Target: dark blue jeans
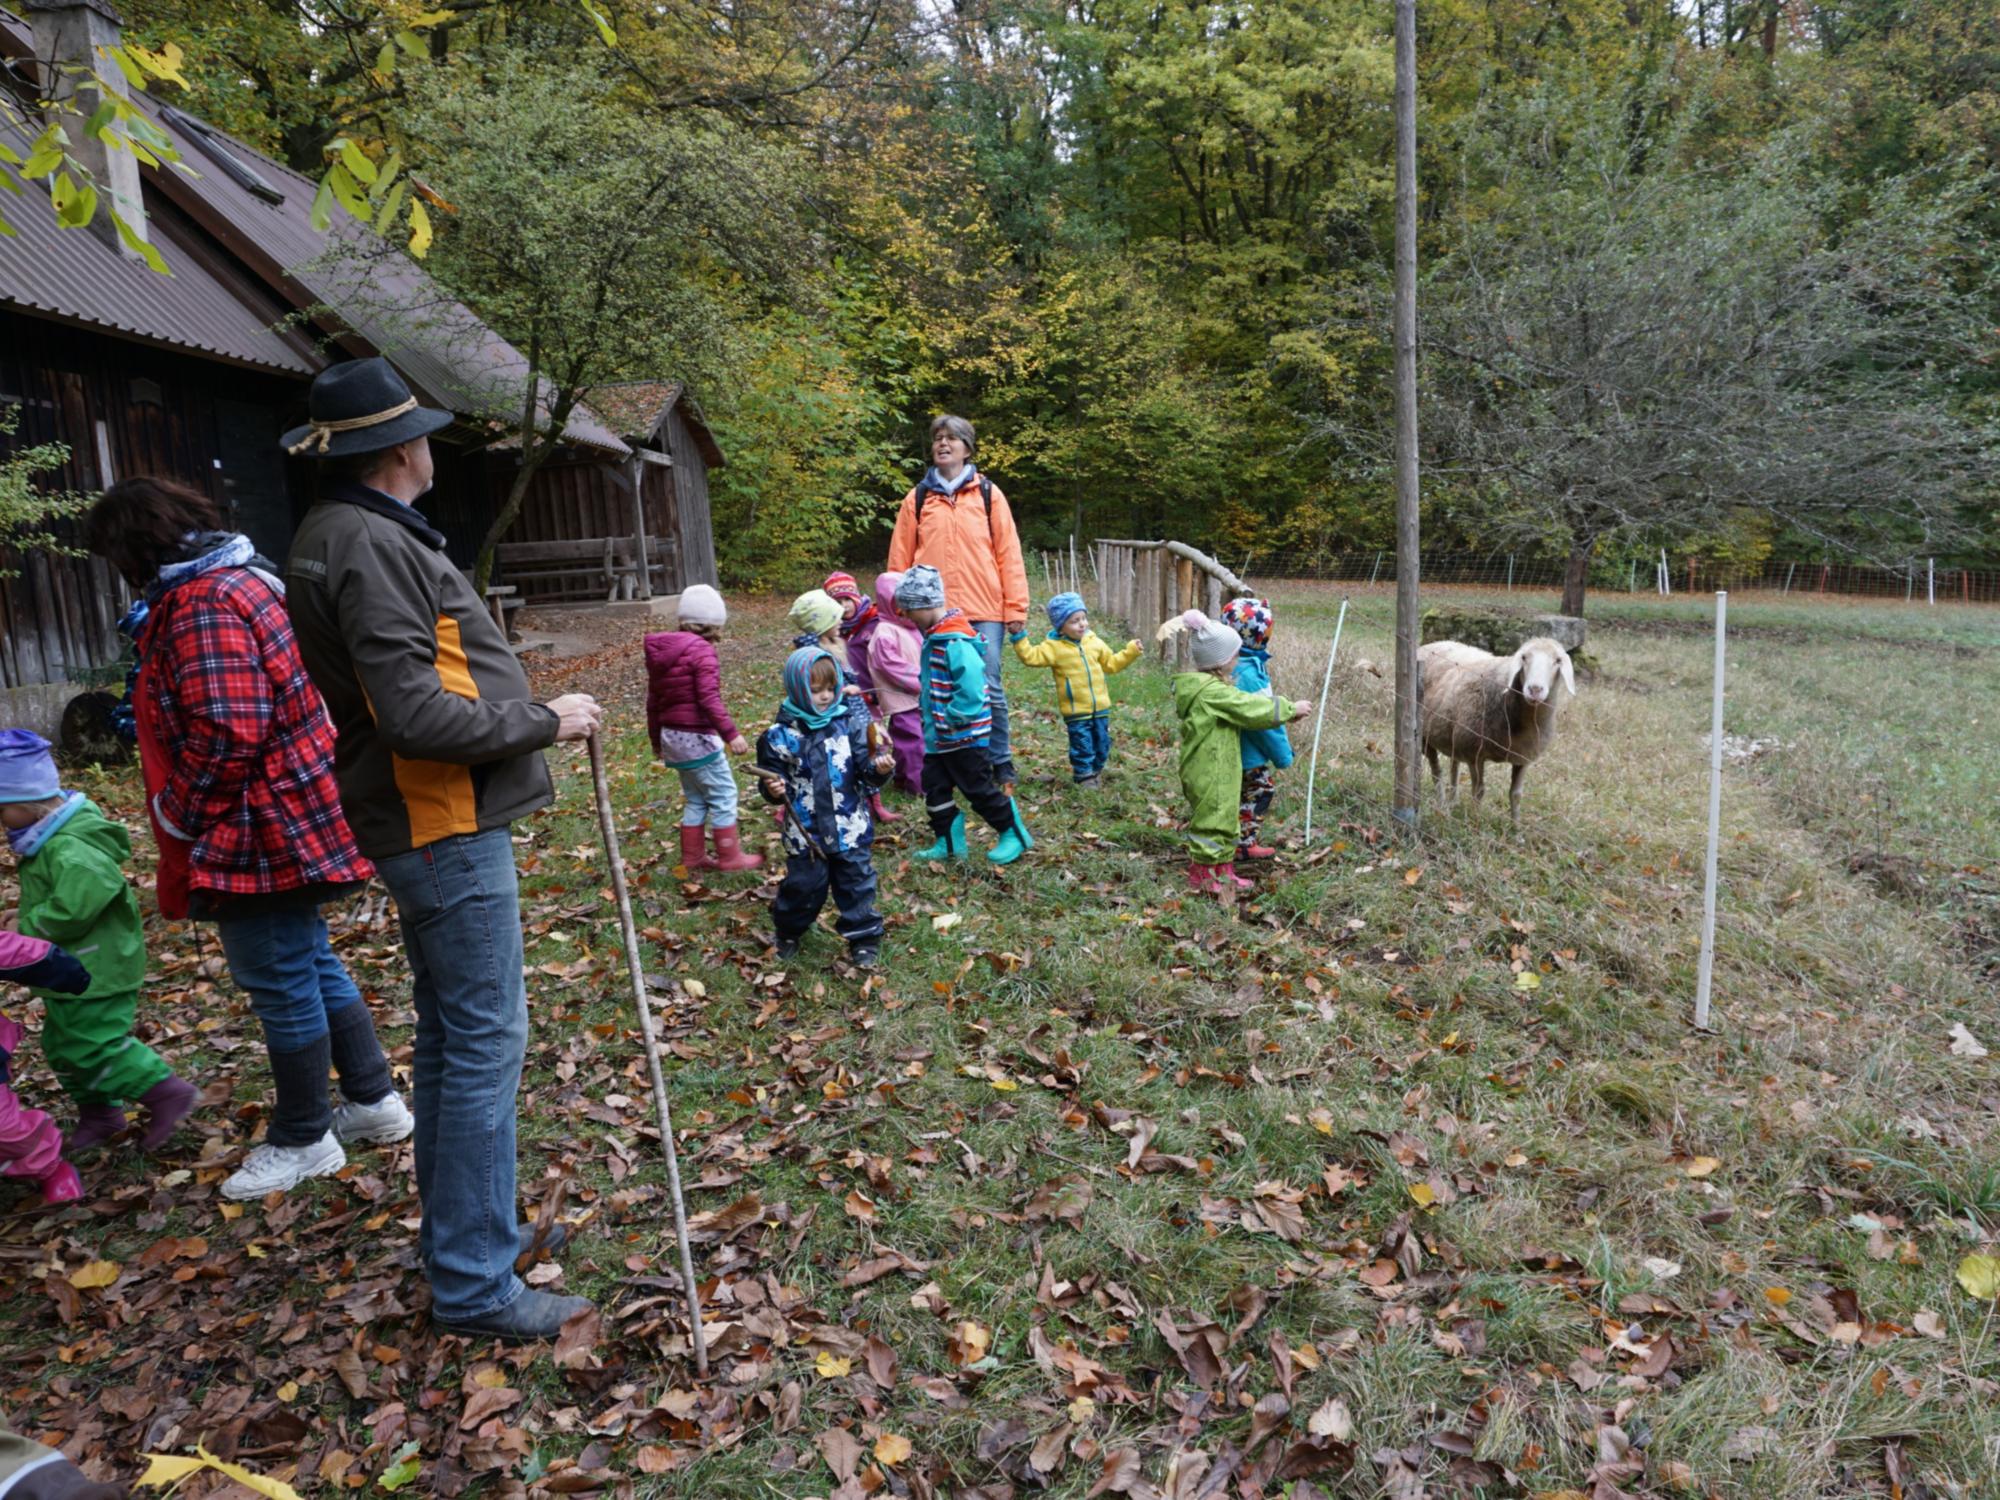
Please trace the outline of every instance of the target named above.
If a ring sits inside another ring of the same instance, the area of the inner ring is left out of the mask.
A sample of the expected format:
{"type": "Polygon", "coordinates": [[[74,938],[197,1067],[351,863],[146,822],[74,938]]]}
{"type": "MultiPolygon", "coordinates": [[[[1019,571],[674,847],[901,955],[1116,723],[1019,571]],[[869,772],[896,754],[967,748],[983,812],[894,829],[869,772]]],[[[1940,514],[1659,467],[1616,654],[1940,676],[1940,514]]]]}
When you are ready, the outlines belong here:
{"type": "Polygon", "coordinates": [[[786,872],[772,905],[774,927],[779,938],[795,938],[806,932],[818,918],[830,889],[837,907],[836,931],[852,945],[879,942],[885,926],[875,907],[877,880],[869,851],[854,850],[824,858],[813,855],[788,855],[786,872]]]}
{"type": "Polygon", "coordinates": [[[1111,742],[1108,712],[1068,718],[1064,720],[1068,736],[1069,755],[1074,777],[1078,781],[1100,774],[1108,761],[1111,742]]]}
{"type": "Polygon", "coordinates": [[[338,956],[330,949],[327,925],[316,907],[305,906],[219,919],[215,926],[232,978],[247,994],[272,1052],[292,1052],[313,1043],[330,1032],[329,1018],[364,1000],[338,956]]]}
{"type": "Polygon", "coordinates": [[[510,831],[505,827],[447,838],[415,851],[377,861],[378,871],[397,904],[418,1018],[412,1047],[416,1169],[423,1216],[418,1244],[440,1318],[480,1317],[511,1304],[526,1289],[511,1268],[519,1249],[516,1210],[516,1103],[528,1029],[518,888],[510,831]]]}

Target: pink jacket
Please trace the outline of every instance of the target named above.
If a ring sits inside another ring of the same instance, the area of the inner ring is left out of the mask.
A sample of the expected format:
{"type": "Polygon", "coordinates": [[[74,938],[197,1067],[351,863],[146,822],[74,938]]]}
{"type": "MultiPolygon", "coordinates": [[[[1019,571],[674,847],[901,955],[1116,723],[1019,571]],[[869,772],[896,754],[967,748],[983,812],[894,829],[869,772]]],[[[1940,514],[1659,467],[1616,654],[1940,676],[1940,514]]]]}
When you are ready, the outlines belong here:
{"type": "Polygon", "coordinates": [[[884,716],[917,709],[923,639],[921,632],[894,608],[894,594],[903,574],[891,571],[877,575],[875,590],[880,623],[868,643],[868,654],[880,710],[884,716]]]}
{"type": "Polygon", "coordinates": [[[714,644],[687,631],[648,634],[643,641],[648,675],[648,741],[657,745],[662,728],[716,734],[726,744],[738,738],[738,729],[723,703],[720,688],[719,663],[714,644]]]}
{"type": "Polygon", "coordinates": [[[51,953],[53,945],[46,940],[29,936],[10,929],[0,929],[0,981],[10,971],[26,967],[39,962],[51,953]]]}

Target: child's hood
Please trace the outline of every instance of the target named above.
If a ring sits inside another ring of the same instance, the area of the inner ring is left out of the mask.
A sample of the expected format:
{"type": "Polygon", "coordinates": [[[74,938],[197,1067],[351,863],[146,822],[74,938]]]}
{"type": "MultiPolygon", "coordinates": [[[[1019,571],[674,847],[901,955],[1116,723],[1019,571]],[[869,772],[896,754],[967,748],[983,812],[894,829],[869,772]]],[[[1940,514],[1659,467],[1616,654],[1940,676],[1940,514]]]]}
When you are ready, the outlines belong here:
{"type": "Polygon", "coordinates": [[[1207,672],[1186,671],[1176,674],[1173,680],[1173,687],[1176,712],[1179,717],[1185,718],[1200,700],[1215,690],[1227,686],[1207,672]]]}
{"type": "Polygon", "coordinates": [[[714,654],[714,645],[703,637],[687,631],[647,633],[643,643],[647,666],[654,668],[667,668],[690,654],[714,654]]]}
{"type": "Polygon", "coordinates": [[[123,826],[106,818],[94,803],[86,797],[79,802],[75,812],[51,836],[40,852],[45,853],[63,838],[81,840],[121,865],[131,857],[130,835],[123,826]]]}
{"type": "Polygon", "coordinates": [[[878,617],[883,625],[895,627],[914,634],[922,634],[917,626],[896,609],[894,601],[895,590],[904,575],[899,572],[887,571],[878,575],[875,582],[874,591],[878,617]]]}
{"type": "Polygon", "coordinates": [[[978,640],[978,632],[960,610],[954,608],[925,632],[926,636],[956,635],[978,640]]]}

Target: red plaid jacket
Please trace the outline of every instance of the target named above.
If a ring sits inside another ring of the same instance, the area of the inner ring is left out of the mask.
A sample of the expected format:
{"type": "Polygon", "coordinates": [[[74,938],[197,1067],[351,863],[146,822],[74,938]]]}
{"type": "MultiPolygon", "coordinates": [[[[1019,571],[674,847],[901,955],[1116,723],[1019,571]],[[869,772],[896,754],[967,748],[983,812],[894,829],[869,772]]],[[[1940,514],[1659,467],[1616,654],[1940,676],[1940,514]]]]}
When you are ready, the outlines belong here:
{"type": "Polygon", "coordinates": [[[373,874],[342,813],[334,772],[335,732],[300,657],[282,596],[262,575],[234,566],[201,574],[167,591],[154,605],[139,640],[141,664],[134,700],[149,802],[162,850],[159,896],[164,913],[183,916],[190,889],[237,895],[283,892],[311,884],[361,882],[373,874]]]}

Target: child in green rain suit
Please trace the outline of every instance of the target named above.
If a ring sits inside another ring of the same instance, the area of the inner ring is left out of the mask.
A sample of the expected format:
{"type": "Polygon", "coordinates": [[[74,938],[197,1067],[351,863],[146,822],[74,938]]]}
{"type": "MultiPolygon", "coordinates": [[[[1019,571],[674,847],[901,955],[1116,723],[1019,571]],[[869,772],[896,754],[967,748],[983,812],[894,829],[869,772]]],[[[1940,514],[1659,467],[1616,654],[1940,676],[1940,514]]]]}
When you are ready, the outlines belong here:
{"type": "Polygon", "coordinates": [[[1180,632],[1188,635],[1195,670],[1177,674],[1172,684],[1180,729],[1180,774],[1189,804],[1190,889],[1227,898],[1253,883],[1236,875],[1233,860],[1238,838],[1241,783],[1241,736],[1244,732],[1268,729],[1305,715],[1309,705],[1242,691],[1228,681],[1243,641],[1234,628],[1192,609],[1165,622],[1158,634],[1163,641],[1180,632]]]}
{"type": "Polygon", "coordinates": [[[122,867],[131,854],[129,835],[80,793],[61,790],[47,741],[27,730],[0,730],[0,817],[19,866],[19,931],[66,947],[90,973],[90,986],[77,996],[37,990],[44,1003],[43,1050],[54,1073],[79,1109],[78,1123],[67,1135],[65,1152],[73,1158],[126,1129],[125,1105],[136,1103],[147,1115],[140,1145],[148,1151],[159,1148],[192,1110],[198,1096],[193,1086],[175,1076],[163,1058],[131,1035],[146,958],[139,906],[122,867]]]}

